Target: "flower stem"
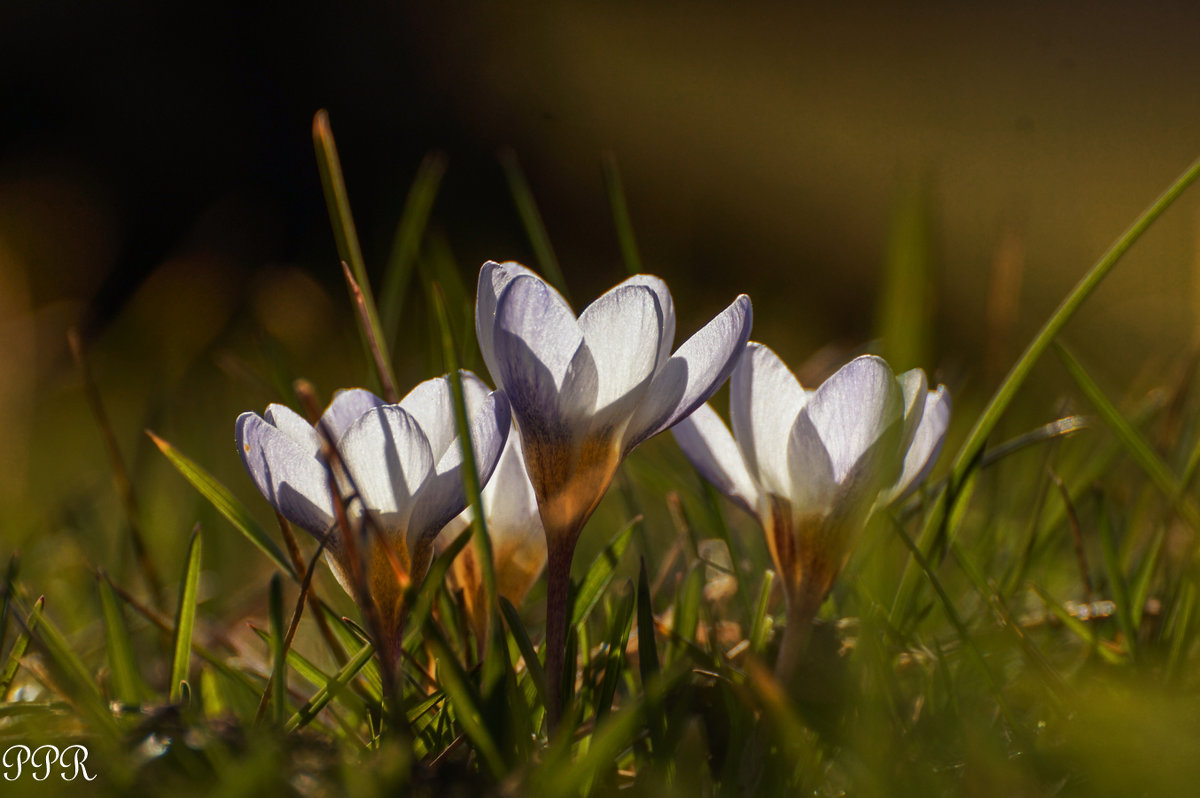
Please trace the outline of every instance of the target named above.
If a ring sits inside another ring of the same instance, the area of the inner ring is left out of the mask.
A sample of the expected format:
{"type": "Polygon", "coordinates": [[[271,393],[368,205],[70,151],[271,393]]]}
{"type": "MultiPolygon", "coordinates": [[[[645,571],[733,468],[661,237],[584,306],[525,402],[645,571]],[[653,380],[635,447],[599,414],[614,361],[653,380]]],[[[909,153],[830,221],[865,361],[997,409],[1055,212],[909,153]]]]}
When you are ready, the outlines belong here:
{"type": "Polygon", "coordinates": [[[820,603],[802,598],[788,601],[787,614],[787,623],[784,630],[776,663],[775,674],[776,680],[787,689],[803,657],[812,629],[814,619],[820,603]]]}
{"type": "Polygon", "coordinates": [[[563,682],[568,626],[570,571],[574,548],[574,540],[562,541],[550,541],[548,545],[545,672],[546,676],[546,706],[547,732],[552,735],[555,731],[562,716],[562,704],[563,682]]]}

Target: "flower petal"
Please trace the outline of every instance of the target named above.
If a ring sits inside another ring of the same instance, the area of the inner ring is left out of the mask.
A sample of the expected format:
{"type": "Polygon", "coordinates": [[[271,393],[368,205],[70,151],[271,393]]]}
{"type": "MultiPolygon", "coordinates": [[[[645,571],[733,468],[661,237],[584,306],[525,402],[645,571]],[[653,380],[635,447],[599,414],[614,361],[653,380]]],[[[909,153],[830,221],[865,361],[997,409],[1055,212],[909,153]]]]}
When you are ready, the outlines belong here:
{"type": "Polygon", "coordinates": [[[657,297],[662,317],[662,325],[658,355],[656,361],[656,368],[661,367],[669,357],[673,346],[676,327],[676,316],[672,296],[665,282],[657,276],[646,274],[637,274],[620,283],[618,287],[634,285],[644,286],[651,289],[657,297]]]}
{"type": "Polygon", "coordinates": [[[518,276],[528,275],[540,280],[534,272],[515,262],[497,263],[489,260],[481,267],[477,287],[475,320],[477,337],[485,363],[494,380],[498,379],[493,343],[494,329],[499,297],[510,282],[518,276]]]}
{"type": "Polygon", "coordinates": [[[791,480],[788,462],[789,439],[798,415],[807,401],[808,395],[792,372],[775,352],[763,344],[750,341],[737,362],[730,379],[731,424],[734,437],[750,474],[767,490],[784,497],[790,492],[791,480]]]}
{"type": "MultiPolygon", "coordinates": [[[[296,440],[283,431],[254,413],[244,413],[236,420],[235,433],[239,454],[258,490],[285,518],[314,535],[321,536],[334,523],[333,499],[329,490],[327,469],[305,442],[296,440]]],[[[277,419],[282,415],[275,413],[277,419]]]]}
{"type": "MultiPolygon", "coordinates": [[[[793,515],[799,517],[825,513],[831,510],[838,487],[833,462],[817,428],[807,413],[807,407],[800,411],[789,434],[786,452],[790,480],[785,493],[781,494],[790,500],[793,515]]],[[[763,487],[765,494],[776,493],[773,489],[763,487]]]]}
{"type": "MultiPolygon", "coordinates": [[[[468,503],[463,484],[461,445],[456,437],[436,467],[435,471],[418,491],[407,528],[407,538],[410,550],[414,551],[434,538],[442,528],[465,509],[468,503]]],[[[471,441],[480,483],[485,485],[493,474],[511,427],[511,418],[508,400],[503,392],[498,391],[489,394],[471,420],[471,441]]]]}
{"type": "Polygon", "coordinates": [[[896,377],[903,395],[904,410],[903,412],[904,424],[900,450],[905,451],[912,441],[923,415],[928,388],[926,377],[922,369],[912,369],[901,374],[896,377]]]}
{"type": "MultiPolygon", "coordinates": [[[[835,480],[841,483],[869,449],[903,419],[903,394],[888,364],[880,358],[868,355],[857,358],[844,366],[828,379],[813,393],[797,421],[806,416],[811,420],[829,455],[835,480]]],[[[883,484],[891,483],[894,475],[883,484]]],[[[900,464],[897,457],[896,474],[900,464]]]]}
{"type": "Polygon", "coordinates": [[[936,462],[944,441],[949,422],[951,406],[948,392],[944,385],[939,385],[936,391],[929,391],[925,404],[923,417],[905,454],[901,476],[882,500],[886,503],[902,496],[922,483],[936,462]]]}
{"type": "Polygon", "coordinates": [[[429,477],[434,464],[428,441],[419,424],[399,405],[383,405],[360,416],[343,435],[338,447],[341,458],[353,480],[365,509],[375,514],[389,531],[405,529],[416,493],[429,477]]]}
{"type": "Polygon", "coordinates": [[[624,449],[628,451],[646,439],[673,425],[692,412],[715,392],[729,375],[748,340],[752,323],[752,307],[748,296],[740,295],[732,304],[687,340],[658,371],[626,434],[624,449]]]}
{"type": "Polygon", "coordinates": [[[494,348],[497,370],[494,375],[506,394],[525,436],[534,435],[556,445],[579,433],[578,421],[591,415],[598,386],[596,366],[578,324],[565,301],[539,279],[520,275],[510,282],[500,299],[497,311],[494,348]]]}
{"type": "Polygon", "coordinates": [[[641,398],[641,391],[653,376],[661,342],[662,314],[655,292],[647,286],[622,284],[604,294],[588,306],[579,317],[578,324],[597,371],[598,388],[593,410],[600,411],[629,397],[633,402],[641,398]]]}
{"type": "Polygon", "coordinates": [[[759,492],[747,468],[741,452],[725,424],[708,404],[704,404],[672,428],[672,432],[681,449],[700,474],[724,494],[752,515],[756,514],[759,492]]]}
{"type": "Polygon", "coordinates": [[[275,427],[303,450],[315,457],[321,451],[321,439],[314,429],[304,418],[282,404],[270,404],[266,409],[263,416],[266,422],[275,427]]]}
{"type": "Polygon", "coordinates": [[[368,411],[385,404],[384,400],[364,389],[345,389],[336,392],[329,406],[322,415],[321,420],[333,442],[336,443],[357,418],[368,411]]]}

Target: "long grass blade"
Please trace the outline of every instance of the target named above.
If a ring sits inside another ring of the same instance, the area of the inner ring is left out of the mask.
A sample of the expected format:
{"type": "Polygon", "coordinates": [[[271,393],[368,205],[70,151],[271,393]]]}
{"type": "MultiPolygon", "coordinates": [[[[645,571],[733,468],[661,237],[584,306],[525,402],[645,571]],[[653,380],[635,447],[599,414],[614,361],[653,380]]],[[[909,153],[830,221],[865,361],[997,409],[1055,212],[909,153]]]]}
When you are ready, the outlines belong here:
{"type": "Polygon", "coordinates": [[[642,273],[643,269],[628,206],[627,199],[615,154],[611,151],[603,153],[602,162],[604,178],[614,224],[622,256],[627,272],[631,275],[642,273]]]}
{"type": "Polygon", "coordinates": [[[6,700],[17,672],[29,645],[31,634],[36,632],[42,617],[45,600],[43,595],[37,599],[28,615],[24,628],[17,635],[6,659],[3,669],[0,669],[0,704],[6,700]]]}
{"type": "Polygon", "coordinates": [[[116,597],[108,580],[103,574],[98,574],[97,581],[105,623],[107,653],[112,680],[113,694],[116,699],[126,705],[138,705],[148,692],[138,669],[127,625],[116,597]]]}
{"type": "Polygon", "coordinates": [[[439,153],[429,153],[422,161],[409,191],[386,264],[380,292],[379,306],[382,328],[389,347],[394,347],[405,300],[437,193],[446,168],[446,157],[439,153]]]}
{"type": "Polygon", "coordinates": [[[556,256],[552,247],[541,215],[528,182],[514,152],[508,148],[500,152],[499,158],[518,212],[530,242],[540,273],[570,302],[570,295],[556,256]]]}
{"type": "Polygon", "coordinates": [[[1180,516],[1196,531],[1200,531],[1200,510],[1190,498],[1184,494],[1183,485],[1130,421],[1107,396],[1068,348],[1060,342],[1057,351],[1069,373],[1106,423],[1155,485],[1175,507],[1180,516]]]}
{"type": "Polygon", "coordinates": [[[633,519],[622,529],[618,532],[591,565],[574,594],[571,622],[572,626],[585,622],[589,617],[612,580],[631,539],[634,529],[643,521],[639,515],[633,519]]]}
{"type": "Polygon", "coordinates": [[[637,593],[632,582],[629,581],[625,594],[613,615],[606,643],[604,669],[600,687],[597,692],[594,710],[597,725],[601,722],[610,711],[625,659],[625,653],[631,631],[637,593]]]}
{"type": "Polygon", "coordinates": [[[515,607],[505,597],[499,596],[499,604],[510,633],[515,641],[525,663],[526,669],[537,690],[537,694],[542,704],[545,705],[546,693],[546,679],[544,669],[530,638],[515,607]]]}
{"type": "Polygon", "coordinates": [[[373,336],[379,351],[379,357],[370,359],[381,369],[377,376],[381,385],[396,384],[392,368],[388,340],[380,323],[377,307],[373,296],[350,205],[340,162],[327,111],[321,108],[314,116],[312,134],[323,190],[340,260],[348,265],[362,294],[366,318],[361,328],[364,344],[370,354],[369,339],[373,336]]]}
{"type": "Polygon", "coordinates": [[[236,499],[230,491],[210,474],[169,443],[147,429],[146,433],[182,476],[228,520],[248,541],[270,558],[275,565],[294,578],[299,578],[291,563],[279,547],[256,522],[242,503],[236,499]]]}
{"type": "Polygon", "coordinates": [[[362,645],[340,670],[299,710],[290,718],[285,726],[285,731],[290,732],[309,724],[325,706],[348,685],[373,657],[375,649],[373,644],[367,643],[362,645]]]}
{"type": "Polygon", "coordinates": [[[192,638],[196,615],[202,554],[202,536],[199,525],[193,531],[185,560],[185,569],[181,580],[174,629],[174,640],[169,682],[170,687],[169,698],[172,703],[178,703],[182,698],[183,685],[188,676],[192,638]]]}

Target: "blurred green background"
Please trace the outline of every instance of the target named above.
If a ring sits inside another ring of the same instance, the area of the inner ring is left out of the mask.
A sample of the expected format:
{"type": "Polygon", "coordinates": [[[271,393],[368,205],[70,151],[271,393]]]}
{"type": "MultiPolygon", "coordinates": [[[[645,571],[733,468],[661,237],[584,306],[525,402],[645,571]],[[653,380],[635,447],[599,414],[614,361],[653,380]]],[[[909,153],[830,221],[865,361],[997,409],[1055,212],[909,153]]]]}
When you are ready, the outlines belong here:
{"type": "MultiPolygon", "coordinates": [[[[797,366],[824,350],[803,373],[812,379],[886,330],[915,330],[901,357],[938,374],[967,406],[983,397],[1072,283],[1157,193],[1200,152],[1200,7],[1079,2],[1002,6],[936,2],[915,10],[887,4],[570,3],[329,5],[152,3],[84,4],[6,0],[0,7],[0,498],[0,550],[22,549],[26,580],[62,604],[91,599],[77,584],[96,563],[135,578],[106,456],[65,344],[67,328],[78,326],[138,493],[153,556],[165,574],[176,574],[191,523],[222,524],[140,434],[151,427],[212,471],[269,520],[234,455],[233,418],[276,399],[296,375],[311,378],[322,393],[364,381],[367,372],[341,281],[312,151],[309,125],[318,107],[330,112],[368,265],[379,275],[416,168],[429,150],[444,152],[449,166],[433,212],[428,248],[450,247],[469,294],[483,259],[533,259],[496,154],[511,147],[527,175],[578,305],[624,274],[601,171],[602,152],[616,154],[645,266],[672,284],[684,336],[743,291],[756,302],[755,335],[797,366]],[[885,290],[912,293],[916,320],[879,318],[885,290]],[[891,284],[883,277],[889,261],[914,279],[891,284]]],[[[1119,396],[1131,384],[1160,381],[1195,341],[1198,196],[1189,194],[1145,237],[1068,330],[1073,346],[1119,396]]],[[[261,601],[263,561],[231,533],[206,542],[207,595],[232,604],[261,601]]],[[[396,353],[406,386],[437,370],[428,326],[412,323],[396,353]]],[[[1054,417],[1059,369],[1042,368],[1023,413],[1038,424],[1054,417]]]]}

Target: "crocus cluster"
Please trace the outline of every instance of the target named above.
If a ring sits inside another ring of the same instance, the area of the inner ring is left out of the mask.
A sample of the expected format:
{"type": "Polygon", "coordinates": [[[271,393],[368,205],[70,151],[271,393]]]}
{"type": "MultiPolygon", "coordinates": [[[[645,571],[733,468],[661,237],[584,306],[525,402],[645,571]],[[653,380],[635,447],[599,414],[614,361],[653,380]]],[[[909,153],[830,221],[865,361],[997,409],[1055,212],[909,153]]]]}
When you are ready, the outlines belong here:
{"type": "Polygon", "coordinates": [[[788,605],[788,621],[777,671],[789,672],[802,649],[809,626],[851,550],[854,539],[875,507],[892,502],[921,482],[937,457],[948,425],[950,406],[945,386],[929,391],[925,374],[918,368],[896,376],[883,359],[867,355],[852,360],[814,390],[805,390],[781,359],[767,346],[749,343],[731,377],[731,432],[707,404],[673,429],[677,441],[696,469],[718,489],[759,520],[784,587],[788,605]]]}
{"type": "MultiPolygon", "coordinates": [[[[263,416],[246,412],[236,420],[236,438],[243,463],[261,493],[288,520],[325,542],[328,560],[341,585],[369,613],[374,613],[390,646],[398,647],[404,614],[403,597],[409,585],[424,578],[439,531],[465,509],[462,448],[456,431],[450,382],[444,377],[420,383],[397,404],[388,404],[361,388],[338,393],[315,427],[283,405],[270,405],[263,416]],[[336,523],[344,517],[348,530],[336,523]]],[[[461,372],[472,444],[481,480],[487,480],[495,468],[511,427],[509,404],[503,393],[491,391],[470,372],[461,372]]]]}
{"type": "MultiPolygon", "coordinates": [[[[560,292],[520,264],[488,262],[480,270],[476,304],[476,334],[496,391],[468,372],[462,372],[475,457],[483,485],[482,508],[492,540],[497,592],[518,605],[548,562],[546,664],[550,724],[557,718],[566,638],[569,574],[576,541],[625,457],[643,441],[674,425],[680,446],[703,475],[760,521],[787,591],[790,632],[806,628],[845,560],[856,532],[874,507],[892,500],[920,482],[936,457],[948,421],[949,405],[944,387],[930,391],[919,369],[896,376],[879,357],[858,357],[815,390],[805,390],[771,349],[748,342],[752,320],[751,301],[742,295],[674,350],[675,310],[667,285],[654,275],[636,275],[606,292],[576,315],[560,292]],[[705,403],[732,373],[732,433],[705,403]]],[[[369,611],[377,614],[393,648],[398,645],[405,589],[425,576],[439,533],[444,543],[470,524],[448,377],[423,382],[394,406],[360,389],[338,393],[315,427],[281,405],[239,417],[235,432],[243,462],[260,491],[284,517],[326,542],[329,561],[343,586],[369,611]]],[[[486,624],[479,564],[468,546],[451,571],[479,634],[486,624]]]]}

